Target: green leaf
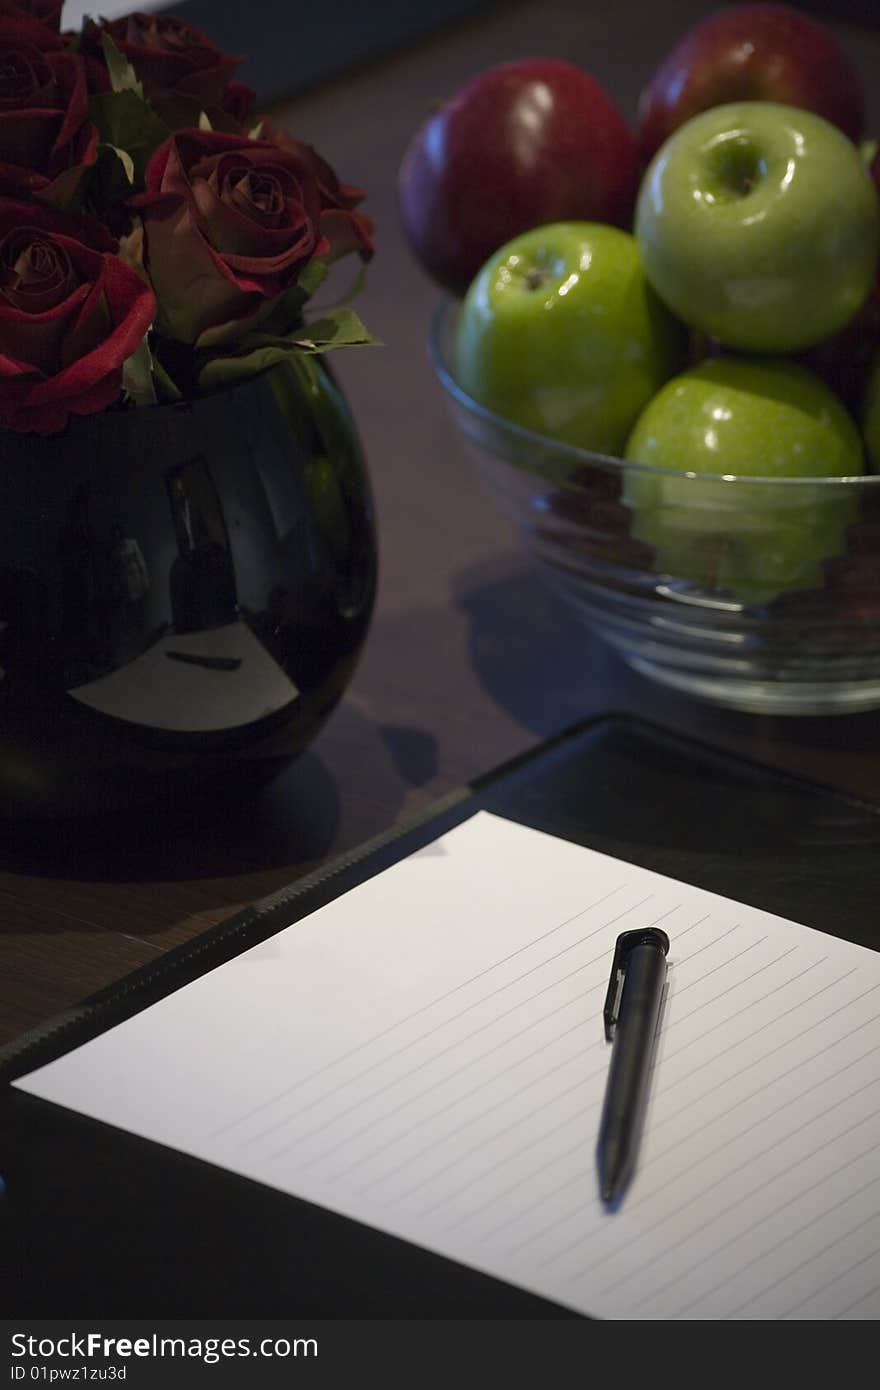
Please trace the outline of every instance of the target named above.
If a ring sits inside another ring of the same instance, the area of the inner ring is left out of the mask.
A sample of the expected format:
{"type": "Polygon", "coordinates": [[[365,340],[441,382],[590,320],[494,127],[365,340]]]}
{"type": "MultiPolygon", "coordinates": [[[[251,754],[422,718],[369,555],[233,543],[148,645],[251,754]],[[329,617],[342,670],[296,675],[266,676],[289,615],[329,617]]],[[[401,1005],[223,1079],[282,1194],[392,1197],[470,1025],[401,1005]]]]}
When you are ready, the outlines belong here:
{"type": "Polygon", "coordinates": [[[291,350],[289,344],[284,347],[274,346],[262,347],[233,356],[219,356],[209,361],[201,370],[198,377],[199,387],[204,391],[210,391],[224,387],[258,374],[291,357],[291,350]]]}
{"type": "Polygon", "coordinates": [[[330,269],[328,261],[319,258],[315,258],[307,264],[298,276],[297,289],[307,297],[312,296],[326,279],[330,269]]]}
{"type": "Polygon", "coordinates": [[[183,399],[182,394],[165,368],[155,355],[152,359],[152,370],[153,378],[159,397],[164,401],[179,401],[183,399]]]}
{"type": "Polygon", "coordinates": [[[107,145],[102,148],[111,150],[121,164],[128,183],[133,184],[135,180],[135,174],[134,163],[129,153],[124,149],[111,145],[107,145]]]}
{"type": "Polygon", "coordinates": [[[380,345],[352,310],[343,308],[312,323],[301,325],[289,335],[277,336],[263,332],[254,332],[243,336],[237,344],[238,352],[234,355],[219,355],[210,359],[200,370],[198,380],[202,389],[210,390],[256,374],[286,359],[299,367],[305,357],[341,348],[380,345]]]}
{"type": "Polygon", "coordinates": [[[118,152],[125,151],[130,158],[135,182],[140,183],[148,159],[169,134],[169,130],[146,102],[132,90],[100,93],[90,99],[89,107],[91,119],[97,128],[103,144],[111,146],[118,152]]]}
{"type": "Polygon", "coordinates": [[[304,324],[292,338],[294,345],[305,351],[319,353],[343,347],[379,345],[379,341],[370,334],[356,313],[351,308],[341,307],[310,323],[304,324]]]}
{"type": "Polygon", "coordinates": [[[308,296],[298,287],[284,293],[273,305],[269,313],[259,321],[259,331],[271,337],[288,338],[294,329],[298,330],[302,323],[302,312],[308,296]]]}
{"type": "Polygon", "coordinates": [[[131,400],[137,405],[153,405],[158,401],[153,376],[152,356],[146,335],[137,349],[123,364],[123,388],[131,400]]]}
{"type": "Polygon", "coordinates": [[[329,265],[324,260],[314,260],[307,265],[300,275],[296,286],[279,297],[268,314],[260,322],[259,331],[272,337],[290,338],[293,330],[300,328],[302,321],[302,312],[306,303],[324,281],[329,272],[329,265]]]}
{"type": "Polygon", "coordinates": [[[259,332],[269,337],[290,339],[302,324],[302,312],[308,300],[329,274],[329,265],[324,260],[314,260],[301,272],[297,285],[280,296],[266,316],[259,321],[259,332]]]}
{"type": "Polygon", "coordinates": [[[212,132],[213,127],[206,111],[201,110],[199,114],[198,125],[198,130],[212,132]]]}
{"type": "Polygon", "coordinates": [[[131,91],[143,99],[143,89],[132,66],[119,50],[106,28],[101,34],[101,44],[113,93],[131,91]]]}
{"type": "Polygon", "coordinates": [[[87,171],[86,207],[98,215],[129,197],[134,179],[134,165],[128,152],[107,143],[103,143],[98,146],[96,163],[87,171]]]}

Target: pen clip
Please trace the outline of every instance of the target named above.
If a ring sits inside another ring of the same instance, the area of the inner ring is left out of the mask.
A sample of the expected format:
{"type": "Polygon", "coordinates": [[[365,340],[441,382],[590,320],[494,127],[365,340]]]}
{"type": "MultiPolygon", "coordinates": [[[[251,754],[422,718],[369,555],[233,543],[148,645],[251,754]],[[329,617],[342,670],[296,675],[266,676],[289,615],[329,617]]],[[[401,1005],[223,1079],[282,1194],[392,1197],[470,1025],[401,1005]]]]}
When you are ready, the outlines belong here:
{"type": "Polygon", "coordinates": [[[606,1041],[613,1041],[617,1023],[625,975],[629,956],[634,947],[643,944],[652,945],[662,950],[665,956],[669,952],[669,938],[661,929],[654,927],[647,927],[621,933],[617,938],[603,1014],[606,1041]]]}

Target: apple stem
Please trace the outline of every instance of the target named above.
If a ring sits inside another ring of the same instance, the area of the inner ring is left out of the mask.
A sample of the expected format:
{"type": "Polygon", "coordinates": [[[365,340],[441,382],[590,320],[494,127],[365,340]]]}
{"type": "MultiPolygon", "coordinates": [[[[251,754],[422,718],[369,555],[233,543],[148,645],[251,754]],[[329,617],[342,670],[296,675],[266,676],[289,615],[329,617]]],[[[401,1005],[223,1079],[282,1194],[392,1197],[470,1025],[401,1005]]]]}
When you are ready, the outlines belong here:
{"type": "Polygon", "coordinates": [[[549,277],[547,271],[535,267],[531,267],[525,275],[525,281],[526,285],[529,290],[536,290],[541,288],[547,281],[549,277]]]}

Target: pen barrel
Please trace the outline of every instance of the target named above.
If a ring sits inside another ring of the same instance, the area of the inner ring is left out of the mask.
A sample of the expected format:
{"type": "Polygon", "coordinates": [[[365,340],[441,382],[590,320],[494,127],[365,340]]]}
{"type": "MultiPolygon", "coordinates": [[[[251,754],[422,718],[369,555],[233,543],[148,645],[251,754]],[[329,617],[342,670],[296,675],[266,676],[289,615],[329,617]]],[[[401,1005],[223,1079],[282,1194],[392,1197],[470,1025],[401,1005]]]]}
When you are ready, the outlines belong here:
{"type": "Polygon", "coordinates": [[[598,1139],[597,1156],[602,1190],[606,1200],[611,1200],[622,1191],[629,1179],[634,1163],[644,1117],[659,1015],[666,976],[666,958],[662,948],[652,943],[636,945],[629,953],[616,1027],[598,1139]]]}

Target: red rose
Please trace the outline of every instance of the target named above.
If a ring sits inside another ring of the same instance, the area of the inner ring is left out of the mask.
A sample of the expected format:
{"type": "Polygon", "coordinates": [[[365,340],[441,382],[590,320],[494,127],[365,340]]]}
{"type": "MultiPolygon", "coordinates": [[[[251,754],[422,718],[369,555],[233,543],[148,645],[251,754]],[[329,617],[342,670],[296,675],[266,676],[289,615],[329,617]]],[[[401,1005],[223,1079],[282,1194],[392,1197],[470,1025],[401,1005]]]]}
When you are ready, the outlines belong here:
{"type": "MultiPolygon", "coordinates": [[[[205,34],[177,18],[159,13],[151,14],[135,13],[102,25],[118,49],[131,64],[149,102],[173,130],[197,125],[200,112],[205,111],[216,129],[225,119],[238,130],[253,106],[255,95],[252,89],[232,80],[242,58],[222,53],[205,34]]],[[[85,38],[88,49],[100,55],[100,29],[95,29],[85,38]]]]}
{"type": "Polygon", "coordinates": [[[320,232],[321,201],[318,187],[297,158],[269,143],[216,132],[189,130],[172,135],[151,157],[145,173],[146,192],[132,200],[144,219],[146,265],[158,299],[160,329],[171,337],[204,347],[235,338],[255,322],[282,293],[295,286],[300,271],[313,257],[327,255],[330,246],[320,232]]]}
{"type": "MultiPolygon", "coordinates": [[[[256,98],[255,90],[242,82],[235,80],[228,84],[223,95],[220,109],[238,133],[245,133],[244,128],[251,116],[256,98]]],[[[209,115],[213,117],[212,123],[215,128],[220,128],[217,110],[213,108],[209,115]]]]}
{"type": "Polygon", "coordinates": [[[115,244],[99,224],[62,215],[40,205],[0,199],[0,426],[47,435],[63,428],[70,414],[88,414],[105,409],[121,395],[123,362],[139,347],[156,311],[154,297],[148,286],[114,254],[115,244]]]}
{"type": "Polygon", "coordinates": [[[0,194],[34,197],[60,207],[71,201],[85,169],[96,160],[98,133],[88,118],[88,102],[84,64],[78,55],[63,50],[58,36],[25,14],[17,17],[0,14],[0,194]]]}
{"type": "Polygon", "coordinates": [[[365,196],[364,191],[356,187],[341,183],[332,169],[312,147],[291,137],[285,130],[277,130],[267,118],[261,124],[260,139],[273,143],[296,160],[304,176],[314,180],[317,185],[321,204],[320,229],[330,244],[330,259],[334,260],[355,250],[366,260],[374,254],[373,224],[365,214],[355,211],[365,196]]]}

